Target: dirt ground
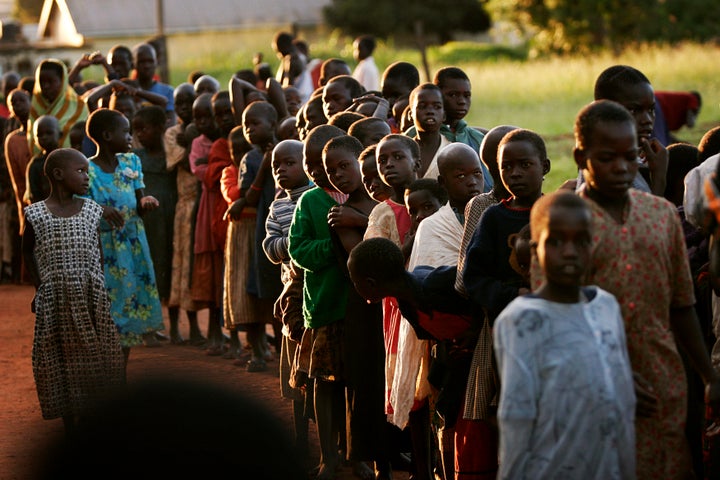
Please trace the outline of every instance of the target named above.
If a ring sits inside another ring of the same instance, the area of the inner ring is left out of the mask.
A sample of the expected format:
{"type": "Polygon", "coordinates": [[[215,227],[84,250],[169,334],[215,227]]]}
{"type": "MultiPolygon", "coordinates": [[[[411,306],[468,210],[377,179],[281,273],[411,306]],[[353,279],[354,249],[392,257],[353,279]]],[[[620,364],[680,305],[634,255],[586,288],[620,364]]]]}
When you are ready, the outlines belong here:
{"type": "MultiPolygon", "coordinates": [[[[31,478],[30,469],[37,454],[37,448],[48,435],[63,432],[62,420],[42,420],[32,374],[31,357],[34,317],[30,310],[33,288],[29,286],[9,285],[0,285],[0,438],[0,480],[27,480],[31,478]]],[[[241,367],[233,365],[233,361],[219,357],[208,356],[198,347],[173,345],[163,341],[161,346],[156,348],[138,347],[132,349],[128,366],[128,384],[150,376],[162,375],[166,378],[193,379],[215,382],[230,390],[245,394],[265,405],[279,416],[284,423],[292,425],[292,402],[280,398],[277,362],[270,362],[268,371],[259,373],[248,373],[241,367]]],[[[313,462],[317,462],[318,452],[314,426],[311,422],[311,453],[313,462]]],[[[347,467],[338,472],[337,480],[355,478],[347,467]]],[[[187,323],[181,313],[181,331],[185,338],[189,336],[187,323]]],[[[201,311],[200,322],[202,330],[206,331],[207,317],[201,311]]],[[[394,479],[408,479],[407,472],[394,472],[394,479]]]]}

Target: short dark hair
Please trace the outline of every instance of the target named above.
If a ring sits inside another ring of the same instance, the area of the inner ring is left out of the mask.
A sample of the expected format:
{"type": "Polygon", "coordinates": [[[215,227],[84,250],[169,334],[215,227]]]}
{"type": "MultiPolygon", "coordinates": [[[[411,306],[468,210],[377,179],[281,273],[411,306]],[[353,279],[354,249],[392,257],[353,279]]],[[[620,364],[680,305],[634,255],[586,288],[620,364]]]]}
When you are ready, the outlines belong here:
{"type": "Polygon", "coordinates": [[[356,112],[348,111],[340,111],[331,116],[331,117],[328,121],[328,125],[333,125],[338,127],[347,132],[349,132],[350,127],[356,122],[366,118],[361,114],[356,112]]]}
{"type": "Polygon", "coordinates": [[[376,143],[367,147],[363,149],[363,150],[358,157],[359,162],[361,162],[361,163],[371,156],[375,159],[377,147],[376,143]]]}
{"type": "Polygon", "coordinates": [[[150,125],[157,126],[164,126],[167,120],[166,112],[160,107],[156,105],[149,105],[142,107],[136,111],[133,117],[133,120],[140,120],[150,125]]]}
{"type": "Polygon", "coordinates": [[[405,274],[405,260],[401,250],[392,240],[382,237],[375,237],[360,242],[350,251],[349,258],[355,267],[356,273],[364,277],[368,277],[383,280],[392,280],[402,278],[405,274]]]}
{"type": "Polygon", "coordinates": [[[74,157],[80,156],[84,157],[83,153],[71,148],[59,148],[49,153],[44,163],[43,170],[45,175],[48,179],[52,179],[52,171],[57,168],[63,168],[65,163],[70,159],[74,157]]]}
{"type": "Polygon", "coordinates": [[[416,87],[410,92],[409,97],[409,105],[411,105],[416,97],[423,91],[436,91],[439,95],[442,100],[442,93],[440,87],[433,83],[427,82],[422,84],[421,84],[416,87]]]}
{"type": "MultiPolygon", "coordinates": [[[[243,112],[243,117],[249,110],[258,110],[272,123],[276,123],[278,115],[276,110],[273,105],[268,102],[264,101],[255,101],[246,106],[243,112]]],[[[215,95],[212,100],[215,101],[215,95]]]]}
{"type": "Polygon", "coordinates": [[[532,240],[537,242],[543,230],[547,227],[551,209],[555,207],[559,207],[582,210],[587,213],[588,219],[592,217],[592,212],[588,203],[583,198],[571,191],[563,189],[541,196],[533,205],[530,215],[530,231],[532,240]]]}
{"type": "Polygon", "coordinates": [[[325,145],[323,149],[323,155],[326,155],[330,151],[338,149],[349,151],[355,158],[359,157],[363,150],[363,146],[355,137],[348,135],[342,135],[344,136],[335,137],[329,140],[325,145]]]}
{"type": "Polygon", "coordinates": [[[390,77],[400,79],[404,84],[412,89],[420,83],[420,79],[419,72],[415,66],[409,62],[397,61],[386,68],[382,75],[383,81],[390,77]]]}
{"type": "Polygon", "coordinates": [[[448,192],[435,178],[422,178],[413,181],[405,190],[405,195],[415,192],[424,190],[429,192],[434,197],[437,199],[440,205],[444,205],[448,200],[448,192]]]}
{"type": "Polygon", "coordinates": [[[460,80],[470,81],[466,73],[461,69],[457,67],[444,67],[437,71],[435,76],[433,82],[436,85],[440,88],[443,88],[446,82],[453,79],[460,80]]]}
{"type": "Polygon", "coordinates": [[[357,37],[358,45],[364,48],[371,54],[372,54],[376,47],[376,42],[374,36],[370,35],[362,35],[357,37]]]}
{"type": "Polygon", "coordinates": [[[332,78],[328,80],[326,85],[330,83],[340,83],[346,88],[347,88],[352,98],[357,98],[361,96],[365,93],[365,89],[356,79],[349,75],[341,75],[332,78]]]}
{"type": "Polygon", "coordinates": [[[699,149],[698,158],[699,162],[701,163],[711,156],[720,153],[720,126],[717,126],[706,132],[701,139],[698,145],[698,151],[699,149]]]}
{"type": "Polygon", "coordinates": [[[622,123],[627,122],[631,124],[634,131],[635,128],[635,121],[632,115],[625,107],[618,103],[610,100],[599,100],[586,105],[577,115],[574,126],[574,131],[576,147],[582,150],[587,149],[591,144],[591,140],[597,124],[601,122],[616,123],[622,123]]]}
{"type": "Polygon", "coordinates": [[[547,160],[547,153],[545,143],[540,135],[533,131],[525,129],[517,129],[509,132],[503,137],[498,146],[498,152],[501,147],[509,143],[523,141],[530,143],[537,152],[541,161],[547,160]]]}
{"type": "Polygon", "coordinates": [[[305,140],[304,153],[309,147],[322,148],[333,138],[346,135],[346,132],[336,126],[326,125],[319,125],[312,129],[308,134],[305,140]]]}
{"type": "Polygon", "coordinates": [[[385,120],[377,117],[365,117],[358,120],[352,124],[348,130],[348,134],[349,134],[357,138],[362,142],[365,135],[367,135],[369,129],[374,125],[378,124],[383,124],[387,126],[388,135],[391,131],[390,127],[385,120]]]}
{"type": "Polygon", "coordinates": [[[617,93],[629,85],[646,84],[650,84],[649,79],[641,72],[633,67],[625,65],[615,65],[608,68],[601,73],[596,80],[594,91],[594,100],[617,100],[617,93]]]}
{"type": "Polygon", "coordinates": [[[379,143],[393,140],[397,140],[404,144],[411,152],[412,158],[419,161],[421,157],[421,154],[419,146],[415,140],[408,136],[403,134],[391,134],[386,136],[381,139],[379,143]]]}
{"type": "Polygon", "coordinates": [[[119,125],[123,116],[121,112],[104,108],[99,108],[90,114],[86,122],[86,135],[97,144],[102,140],[102,135],[104,132],[116,127],[119,125]]]}

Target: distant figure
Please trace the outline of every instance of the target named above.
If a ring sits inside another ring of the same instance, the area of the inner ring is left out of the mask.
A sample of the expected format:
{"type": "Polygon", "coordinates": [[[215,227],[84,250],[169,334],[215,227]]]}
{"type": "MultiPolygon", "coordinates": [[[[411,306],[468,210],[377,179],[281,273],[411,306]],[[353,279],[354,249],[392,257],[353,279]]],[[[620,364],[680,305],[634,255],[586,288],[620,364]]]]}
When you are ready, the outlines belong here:
{"type": "Polygon", "coordinates": [[[670,142],[675,143],[679,141],[671,134],[681,129],[684,125],[690,128],[694,127],[702,105],[702,99],[700,93],[696,91],[655,91],[655,96],[664,116],[670,142]]]}
{"type": "Polygon", "coordinates": [[[293,85],[299,90],[303,102],[307,101],[314,89],[311,75],[307,68],[307,58],[300,51],[293,42],[294,38],[292,34],[285,32],[278,32],[274,37],[272,43],[272,47],[281,63],[276,75],[276,80],[283,86],[293,85]]]}
{"type": "Polygon", "coordinates": [[[353,43],[353,57],[358,63],[353,73],[353,77],[360,82],[366,90],[380,90],[380,77],[379,72],[374,60],[373,55],[376,45],[375,38],[369,35],[363,35],[356,38],[353,43]]]}

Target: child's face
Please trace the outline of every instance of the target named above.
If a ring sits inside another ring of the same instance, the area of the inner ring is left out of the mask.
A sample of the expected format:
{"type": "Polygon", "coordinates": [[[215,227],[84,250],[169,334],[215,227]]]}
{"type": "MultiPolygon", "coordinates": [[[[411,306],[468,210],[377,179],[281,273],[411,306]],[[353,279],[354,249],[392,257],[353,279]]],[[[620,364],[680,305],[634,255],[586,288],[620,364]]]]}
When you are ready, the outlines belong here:
{"type": "Polygon", "coordinates": [[[231,158],[235,166],[239,166],[240,162],[245,154],[252,148],[247,142],[244,136],[237,135],[231,134],[229,139],[230,149],[231,158]]]}
{"type": "Polygon", "coordinates": [[[156,147],[162,143],[162,136],[163,130],[162,126],[154,125],[145,121],[145,120],[136,116],[132,122],[132,129],[138,141],[143,147],[148,148],[156,147]]]}
{"type": "Polygon", "coordinates": [[[434,90],[421,90],[414,96],[412,104],[412,116],[414,124],[418,131],[427,132],[438,132],[445,117],[442,95],[440,91],[434,90]]]}
{"type": "Polygon", "coordinates": [[[201,105],[195,105],[193,108],[193,121],[201,134],[210,135],[214,132],[216,128],[213,115],[212,110],[209,106],[201,105]]]}
{"type": "Polygon", "coordinates": [[[284,89],[284,94],[288,112],[290,116],[295,116],[299,110],[302,103],[299,93],[296,89],[292,88],[284,89]]]}
{"type": "Polygon", "coordinates": [[[481,193],[483,189],[483,176],[479,160],[476,156],[464,155],[460,154],[452,160],[451,164],[445,170],[443,175],[438,179],[447,191],[452,206],[460,206],[464,207],[473,197],[481,193]]]}
{"type": "Polygon", "coordinates": [[[416,229],[419,224],[426,218],[438,211],[441,207],[439,200],[428,190],[417,190],[406,194],[405,199],[406,208],[411,218],[413,227],[416,229]]]}
{"type": "Polygon", "coordinates": [[[78,195],[85,195],[89,188],[89,175],[88,177],[89,162],[85,156],[80,152],[76,152],[71,159],[68,159],[60,169],[61,173],[61,182],[71,192],[78,195]]]}
{"type": "Polygon", "coordinates": [[[390,77],[384,80],[381,87],[382,91],[382,95],[388,102],[391,109],[397,101],[402,97],[407,97],[411,90],[401,79],[390,77]]]}
{"type": "Polygon", "coordinates": [[[212,105],[215,123],[221,131],[222,136],[227,136],[231,130],[235,127],[235,121],[232,109],[230,99],[218,99],[212,105]]]}
{"type": "Polygon", "coordinates": [[[591,137],[588,141],[585,150],[575,149],[574,154],[577,165],[582,170],[588,186],[600,194],[611,199],[620,199],[624,198],[637,173],[639,164],[637,160],[639,152],[634,125],[628,122],[598,122],[591,137]]]}
{"type": "Polygon", "coordinates": [[[29,96],[25,92],[18,91],[11,94],[8,104],[11,112],[14,117],[21,120],[27,120],[29,114],[30,108],[30,100],[29,96]]]}
{"type": "Polygon", "coordinates": [[[175,111],[178,117],[186,125],[192,122],[193,118],[192,113],[192,105],[196,97],[192,94],[188,92],[182,92],[175,96],[174,101],[175,111]]]}
{"type": "Polygon", "coordinates": [[[263,146],[271,142],[274,136],[275,123],[268,120],[259,109],[250,108],[246,110],[243,116],[243,127],[246,140],[253,145],[263,146]]]}
{"type": "Polygon", "coordinates": [[[45,120],[35,124],[35,137],[37,145],[45,152],[50,152],[58,148],[60,133],[58,124],[55,122],[45,120]]]}
{"type": "Polygon", "coordinates": [[[322,106],[322,102],[313,102],[307,104],[304,113],[305,126],[306,132],[310,132],[314,127],[327,123],[327,118],[324,113],[322,106]]]}
{"type": "Polygon", "coordinates": [[[124,116],[118,116],[114,123],[112,128],[107,131],[108,135],[106,139],[108,147],[112,153],[124,153],[130,151],[132,139],[129,122],[124,116]]]}
{"type": "Polygon", "coordinates": [[[333,188],[326,175],[322,158],[322,146],[312,145],[308,144],[305,148],[304,153],[304,161],[303,166],[306,174],[318,187],[325,188],[333,188]]]}
{"type": "Polygon", "coordinates": [[[323,101],[323,110],[326,118],[330,118],[336,113],[343,111],[351,105],[353,100],[349,90],[348,90],[342,82],[331,82],[324,87],[322,99],[323,101]]]}
{"type": "Polygon", "coordinates": [[[48,69],[41,69],[39,77],[40,89],[44,98],[50,103],[54,102],[61,92],[62,84],[62,79],[54,70],[48,69]]]}
{"type": "Polygon", "coordinates": [[[390,139],[379,142],[376,159],[377,163],[378,171],[383,182],[393,187],[405,187],[415,179],[419,164],[417,159],[413,158],[411,150],[398,139],[390,139]]]}
{"type": "Polygon", "coordinates": [[[391,130],[388,124],[383,121],[382,123],[378,122],[374,122],[370,124],[367,128],[365,133],[362,138],[357,138],[360,140],[364,147],[377,144],[382,138],[391,133],[391,130]]]}
{"type": "Polygon", "coordinates": [[[157,60],[153,51],[149,48],[141,47],[138,51],[135,60],[135,67],[139,80],[149,80],[153,78],[157,65],[157,60]]]}
{"type": "Polygon", "coordinates": [[[466,116],[471,106],[471,86],[468,80],[452,78],[447,80],[442,88],[442,92],[444,103],[445,113],[448,121],[454,121],[462,119],[466,116]]]}
{"type": "Polygon", "coordinates": [[[638,139],[640,143],[642,139],[651,140],[655,118],[655,96],[651,85],[647,83],[640,83],[638,84],[625,86],[618,91],[615,100],[629,110],[635,120],[638,139]]]}
{"type": "Polygon", "coordinates": [[[120,52],[116,52],[110,54],[108,59],[110,64],[121,79],[129,77],[132,66],[132,61],[130,57],[126,53],[120,52]]]}
{"type": "Polygon", "coordinates": [[[379,202],[383,202],[392,196],[393,191],[391,187],[382,182],[379,175],[374,155],[367,155],[361,164],[361,168],[362,180],[365,187],[370,196],[375,200],[379,202]]]}
{"type": "Polygon", "coordinates": [[[350,194],[363,187],[359,163],[356,157],[349,151],[343,148],[337,148],[323,153],[323,160],[326,174],[331,184],[339,191],[346,194],[350,194]]]}
{"type": "Polygon", "coordinates": [[[544,165],[547,160],[541,159],[535,147],[529,141],[512,141],[501,146],[498,155],[499,164],[502,181],[506,188],[516,199],[534,201],[541,195],[543,178],[545,171],[544,165]]]}
{"type": "Polygon", "coordinates": [[[308,184],[308,178],[303,168],[302,154],[293,150],[280,148],[274,151],[271,166],[274,179],[277,186],[285,190],[291,190],[308,184]]]}
{"type": "Polygon", "coordinates": [[[299,140],[299,132],[296,126],[295,120],[293,117],[289,117],[288,120],[282,122],[278,130],[278,138],[281,140],[292,139],[299,140]]]}
{"type": "Polygon", "coordinates": [[[546,280],[549,284],[565,287],[578,287],[582,284],[583,278],[590,260],[592,242],[590,213],[586,210],[575,208],[551,207],[548,218],[548,223],[540,233],[535,250],[539,264],[544,272],[546,280]]]}
{"type": "Polygon", "coordinates": [[[134,99],[127,95],[121,95],[119,96],[113,96],[111,100],[111,109],[119,112],[123,114],[128,120],[132,124],[137,107],[134,99]]]}

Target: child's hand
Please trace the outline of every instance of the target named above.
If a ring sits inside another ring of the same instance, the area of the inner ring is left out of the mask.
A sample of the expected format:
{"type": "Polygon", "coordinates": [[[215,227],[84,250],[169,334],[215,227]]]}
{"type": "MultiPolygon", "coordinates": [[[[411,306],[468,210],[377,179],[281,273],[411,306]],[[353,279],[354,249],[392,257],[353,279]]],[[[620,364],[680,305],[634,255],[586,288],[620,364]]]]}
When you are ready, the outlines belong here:
{"type": "Polygon", "coordinates": [[[120,211],[113,207],[109,206],[103,206],[103,211],[102,218],[106,220],[111,227],[111,228],[116,229],[122,228],[124,225],[124,219],[120,211]]]}
{"type": "Polygon", "coordinates": [[[633,377],[637,401],[636,408],[636,415],[639,417],[656,417],[658,414],[658,402],[657,397],[652,387],[642,376],[635,372],[633,372],[633,377]]]}
{"type": "Polygon", "coordinates": [[[159,207],[159,201],[155,197],[147,195],[141,198],[140,201],[140,207],[143,212],[151,211],[159,207]]]}
{"type": "Polygon", "coordinates": [[[659,178],[664,184],[667,173],[668,165],[669,162],[667,149],[655,138],[648,140],[642,137],[641,142],[641,154],[648,166],[654,183],[659,178]]]}
{"type": "Polygon", "coordinates": [[[331,208],[328,213],[328,223],[332,228],[355,227],[366,227],[368,222],[368,217],[353,209],[339,205],[331,208]]]}
{"type": "Polygon", "coordinates": [[[239,220],[246,203],[245,198],[241,198],[237,200],[228,208],[223,217],[223,220],[230,220],[235,221],[239,220]]]}

